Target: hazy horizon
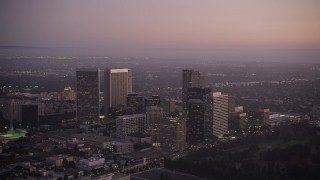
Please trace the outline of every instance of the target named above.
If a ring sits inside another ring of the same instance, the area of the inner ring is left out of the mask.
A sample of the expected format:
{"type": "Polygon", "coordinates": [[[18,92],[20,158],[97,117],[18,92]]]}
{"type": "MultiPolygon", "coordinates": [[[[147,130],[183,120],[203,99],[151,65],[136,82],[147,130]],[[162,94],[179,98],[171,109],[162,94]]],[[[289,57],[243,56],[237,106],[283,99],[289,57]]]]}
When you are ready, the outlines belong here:
{"type": "MultiPolygon", "coordinates": [[[[114,0],[104,1],[98,0],[86,1],[82,0],[54,1],[28,0],[30,1],[0,0],[0,46],[7,46],[44,47],[51,50],[41,50],[50,53],[54,52],[59,53],[100,55],[109,56],[122,56],[188,58],[218,58],[233,59],[259,58],[263,60],[279,61],[283,60],[302,61],[318,61],[320,57],[320,30],[319,12],[320,1],[312,0],[301,1],[297,0],[268,1],[256,0],[227,1],[217,0],[207,0],[199,1],[191,0],[161,1],[139,0],[134,1],[114,0]]],[[[22,49],[17,49],[21,54],[22,49]]]]}
{"type": "Polygon", "coordinates": [[[58,48],[36,47],[0,47],[0,56],[3,59],[9,59],[5,57],[26,56],[52,56],[85,57],[99,57],[122,58],[155,58],[185,60],[191,59],[198,60],[223,61],[230,62],[237,62],[241,61],[252,62],[297,62],[320,63],[320,51],[317,49],[272,49],[252,48],[248,49],[234,48],[199,49],[179,49],[161,48],[129,49],[125,50],[121,49],[116,49],[90,48],[89,49],[83,48],[58,48]]]}

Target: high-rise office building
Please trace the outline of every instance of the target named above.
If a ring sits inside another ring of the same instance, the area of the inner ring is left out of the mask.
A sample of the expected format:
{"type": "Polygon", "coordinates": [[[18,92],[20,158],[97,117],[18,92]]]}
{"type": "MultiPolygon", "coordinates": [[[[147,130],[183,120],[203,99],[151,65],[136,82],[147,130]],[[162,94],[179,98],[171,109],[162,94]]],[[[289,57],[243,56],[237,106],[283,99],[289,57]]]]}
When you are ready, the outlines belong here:
{"type": "Polygon", "coordinates": [[[135,93],[130,93],[129,95],[128,93],[127,100],[127,107],[132,109],[133,114],[139,114],[144,112],[144,98],[135,93]]]}
{"type": "Polygon", "coordinates": [[[203,101],[198,99],[192,99],[188,101],[188,105],[187,109],[188,113],[187,130],[187,134],[186,139],[189,144],[196,144],[202,142],[204,139],[204,135],[205,131],[204,127],[205,109],[205,105],[203,101]]]}
{"type": "Polygon", "coordinates": [[[211,133],[215,136],[220,136],[228,133],[228,126],[229,106],[228,104],[229,100],[228,95],[222,95],[221,92],[214,92],[209,95],[206,96],[205,100],[206,108],[205,112],[206,110],[205,118],[206,116],[205,125],[206,129],[207,127],[206,133],[208,133],[207,137],[208,136],[210,137],[211,133]]]}
{"type": "Polygon", "coordinates": [[[178,118],[173,118],[169,117],[169,118],[164,119],[162,123],[159,126],[159,131],[157,141],[158,142],[160,143],[160,147],[165,148],[169,148],[173,150],[183,150],[185,147],[186,137],[185,130],[186,128],[184,119],[178,118]]]}
{"type": "Polygon", "coordinates": [[[149,133],[151,129],[155,129],[161,122],[163,117],[163,108],[156,106],[148,106],[146,109],[147,128],[147,129],[149,133]]]}
{"type": "Polygon", "coordinates": [[[30,126],[28,127],[34,126],[34,127],[39,125],[39,116],[44,116],[44,112],[45,106],[44,108],[44,103],[36,101],[28,100],[23,100],[9,99],[11,100],[6,100],[4,103],[3,109],[4,117],[6,120],[10,121],[10,125],[14,125],[12,124],[17,123],[22,126],[25,127],[30,126]],[[28,111],[30,111],[29,115],[28,111]],[[37,110],[34,109],[37,108],[37,110]]]}
{"type": "Polygon", "coordinates": [[[116,122],[116,129],[117,137],[121,139],[124,139],[126,135],[133,133],[145,133],[146,131],[146,115],[142,114],[132,114],[134,115],[129,115],[121,116],[117,117],[116,122]]]}
{"type": "Polygon", "coordinates": [[[205,139],[212,139],[213,135],[213,101],[212,94],[209,94],[204,97],[205,109],[204,129],[205,133],[205,139]]]}
{"type": "Polygon", "coordinates": [[[76,107],[77,105],[76,116],[79,123],[85,124],[98,123],[99,121],[100,107],[99,100],[100,86],[100,82],[99,69],[97,68],[82,68],[76,70],[77,87],[76,98],[76,107]]]}
{"type": "Polygon", "coordinates": [[[228,98],[228,102],[229,112],[235,112],[236,102],[236,97],[234,96],[230,96],[229,94],[228,98]]]}
{"type": "Polygon", "coordinates": [[[187,89],[187,102],[191,99],[197,99],[204,100],[204,96],[208,94],[210,94],[211,90],[211,88],[196,87],[192,87],[187,89]]]}
{"type": "Polygon", "coordinates": [[[185,107],[188,100],[187,99],[187,94],[188,88],[196,87],[200,87],[204,86],[204,76],[201,75],[199,71],[195,71],[191,69],[184,69],[182,72],[182,97],[185,107]]]}
{"type": "Polygon", "coordinates": [[[240,112],[230,112],[229,115],[228,126],[228,130],[232,132],[241,132],[241,130],[245,130],[247,126],[247,117],[246,113],[240,112]]]}
{"type": "Polygon", "coordinates": [[[104,89],[105,87],[104,96],[104,111],[107,116],[109,112],[109,108],[113,107],[117,107],[119,105],[126,105],[127,99],[128,94],[132,92],[132,75],[130,70],[128,69],[105,69],[104,72],[104,89]]]}
{"type": "MultiPolygon", "coordinates": [[[[187,107],[190,102],[189,101],[189,100],[196,99],[200,100],[204,102],[206,95],[210,94],[211,92],[211,88],[195,87],[190,87],[192,88],[188,88],[187,93],[187,107]]],[[[210,128],[210,124],[208,124],[206,119],[204,119],[203,126],[204,131],[204,135],[205,139],[208,139],[207,134],[212,134],[212,128],[210,128]],[[211,129],[211,133],[210,131],[211,129]]],[[[187,113],[187,118],[188,116],[190,120],[190,114],[187,113]]],[[[205,109],[203,110],[206,110],[206,106],[205,109]]],[[[206,116],[206,113],[205,114],[206,116]]]]}

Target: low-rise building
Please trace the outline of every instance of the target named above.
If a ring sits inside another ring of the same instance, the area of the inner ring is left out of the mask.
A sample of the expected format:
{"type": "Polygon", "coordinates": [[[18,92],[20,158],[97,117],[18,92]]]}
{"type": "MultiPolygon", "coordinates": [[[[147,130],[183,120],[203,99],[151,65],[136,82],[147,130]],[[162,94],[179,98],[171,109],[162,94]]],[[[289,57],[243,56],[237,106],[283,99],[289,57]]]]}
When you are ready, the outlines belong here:
{"type": "Polygon", "coordinates": [[[105,148],[110,150],[111,152],[115,154],[119,154],[130,153],[134,151],[134,146],[132,142],[123,142],[113,141],[111,142],[105,142],[104,145],[105,148]]]}
{"type": "Polygon", "coordinates": [[[135,143],[147,143],[151,144],[152,142],[152,137],[150,135],[141,133],[130,133],[132,134],[128,134],[125,138],[126,141],[129,141],[135,143]]]}
{"type": "Polygon", "coordinates": [[[80,159],[78,162],[78,167],[85,170],[90,170],[103,167],[105,162],[105,158],[99,157],[91,157],[87,159],[80,159]]]}
{"type": "Polygon", "coordinates": [[[247,126],[248,118],[247,119],[247,114],[242,112],[231,112],[230,114],[229,112],[228,125],[228,130],[232,132],[240,132],[241,130],[245,130],[247,126]]]}
{"type": "Polygon", "coordinates": [[[60,155],[56,155],[52,156],[46,158],[46,163],[51,165],[55,165],[56,168],[62,167],[63,166],[63,162],[65,161],[69,162],[73,162],[74,160],[73,156],[58,154],[60,155]]]}
{"type": "Polygon", "coordinates": [[[272,112],[274,113],[270,113],[267,123],[269,126],[273,126],[282,124],[287,123],[296,123],[300,122],[301,118],[301,115],[293,113],[278,113],[272,112]]]}

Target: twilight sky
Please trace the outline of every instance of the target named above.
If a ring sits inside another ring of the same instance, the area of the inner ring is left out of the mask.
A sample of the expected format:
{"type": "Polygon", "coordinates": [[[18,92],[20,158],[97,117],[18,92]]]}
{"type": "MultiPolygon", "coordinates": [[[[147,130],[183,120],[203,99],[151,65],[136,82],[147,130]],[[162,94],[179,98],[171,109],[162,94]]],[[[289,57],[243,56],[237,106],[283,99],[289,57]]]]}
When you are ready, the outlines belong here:
{"type": "Polygon", "coordinates": [[[247,47],[276,48],[320,48],[320,0],[314,0],[0,0],[0,45],[44,46],[57,47],[87,47],[132,48],[218,48],[230,47],[237,48],[247,47]]]}

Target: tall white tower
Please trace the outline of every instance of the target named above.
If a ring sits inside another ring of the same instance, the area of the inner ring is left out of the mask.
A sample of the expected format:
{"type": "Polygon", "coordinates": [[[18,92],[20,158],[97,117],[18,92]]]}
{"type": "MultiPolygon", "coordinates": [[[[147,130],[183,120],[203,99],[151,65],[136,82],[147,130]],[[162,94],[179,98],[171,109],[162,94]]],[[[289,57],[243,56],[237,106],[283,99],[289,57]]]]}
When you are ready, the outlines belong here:
{"type": "Polygon", "coordinates": [[[129,93],[132,93],[132,75],[131,70],[127,69],[105,69],[104,72],[104,79],[105,77],[104,84],[104,89],[105,87],[104,96],[104,105],[105,115],[108,115],[109,109],[111,107],[115,107],[119,105],[123,105],[126,104],[127,97],[129,93]]]}

